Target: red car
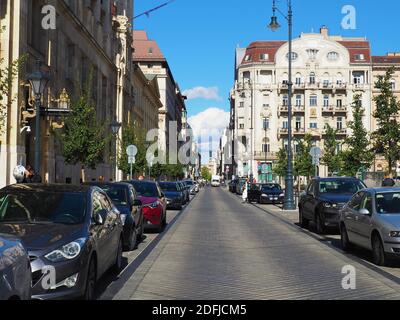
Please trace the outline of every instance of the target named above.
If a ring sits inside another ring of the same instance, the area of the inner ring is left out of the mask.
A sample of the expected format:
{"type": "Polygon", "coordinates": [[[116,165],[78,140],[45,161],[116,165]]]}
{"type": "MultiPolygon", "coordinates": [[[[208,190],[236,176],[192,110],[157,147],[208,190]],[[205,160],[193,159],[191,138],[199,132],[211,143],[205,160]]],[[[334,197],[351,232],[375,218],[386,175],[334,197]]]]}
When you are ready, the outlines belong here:
{"type": "Polygon", "coordinates": [[[148,181],[129,181],[129,183],[133,185],[143,205],[142,211],[143,209],[144,223],[145,229],[150,229],[156,228],[158,232],[161,232],[164,227],[166,226],[167,204],[165,197],[158,184],[159,183],[148,181]]]}

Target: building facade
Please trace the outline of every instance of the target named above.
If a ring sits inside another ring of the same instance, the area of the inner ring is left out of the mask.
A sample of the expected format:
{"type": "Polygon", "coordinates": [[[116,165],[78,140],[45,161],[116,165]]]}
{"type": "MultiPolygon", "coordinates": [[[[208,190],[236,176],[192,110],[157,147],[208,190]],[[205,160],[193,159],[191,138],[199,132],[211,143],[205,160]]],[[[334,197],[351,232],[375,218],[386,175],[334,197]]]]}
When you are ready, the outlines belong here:
{"type": "MultiPolygon", "coordinates": [[[[292,56],[293,68],[292,124],[294,140],[294,152],[296,152],[296,139],[302,139],[306,133],[312,134],[313,144],[323,149],[326,125],[338,129],[338,139],[341,144],[349,133],[347,123],[352,120],[351,104],[355,95],[361,95],[362,104],[365,109],[364,125],[369,132],[372,128],[372,112],[371,105],[373,81],[370,46],[369,41],[363,38],[345,38],[338,36],[330,36],[327,28],[322,27],[319,34],[303,34],[298,38],[293,40],[293,52],[292,56]]],[[[246,48],[240,48],[236,51],[235,84],[231,92],[233,122],[238,155],[237,159],[236,175],[243,176],[253,174],[257,181],[271,182],[277,178],[272,173],[272,169],[277,159],[277,154],[280,148],[287,146],[288,130],[288,43],[284,41],[259,41],[251,44],[246,48]]],[[[327,176],[328,170],[323,166],[319,167],[320,176],[327,176]]]]}
{"type": "MultiPolygon", "coordinates": [[[[36,115],[33,106],[32,91],[26,79],[27,75],[36,69],[35,63],[38,58],[51,77],[42,100],[42,106],[47,109],[59,108],[61,93],[73,99],[79,95],[79,86],[87,82],[90,74],[92,83],[92,97],[96,105],[96,114],[100,123],[106,124],[114,120],[122,122],[131,106],[131,86],[129,78],[130,59],[125,59],[130,53],[131,30],[130,23],[133,12],[133,1],[129,0],[122,1],[96,0],[89,1],[61,0],[24,0],[18,1],[2,0],[0,4],[0,22],[5,31],[0,34],[1,51],[0,56],[4,61],[2,68],[24,55],[27,59],[19,74],[12,83],[7,110],[6,129],[0,134],[0,187],[15,182],[12,175],[13,168],[18,164],[33,164],[35,140],[34,136],[36,115]],[[44,5],[50,5],[56,10],[56,29],[42,29],[42,21],[45,16],[42,12],[44,5]],[[20,130],[27,126],[31,127],[31,132],[20,130]]],[[[81,166],[66,165],[61,150],[60,144],[53,133],[53,129],[63,127],[59,120],[46,114],[41,116],[41,168],[40,173],[45,182],[79,183],[81,172],[81,166]]],[[[118,146],[111,142],[104,151],[104,161],[94,170],[87,171],[87,179],[92,180],[102,176],[108,179],[118,179],[118,171],[113,160],[118,146]]]]}

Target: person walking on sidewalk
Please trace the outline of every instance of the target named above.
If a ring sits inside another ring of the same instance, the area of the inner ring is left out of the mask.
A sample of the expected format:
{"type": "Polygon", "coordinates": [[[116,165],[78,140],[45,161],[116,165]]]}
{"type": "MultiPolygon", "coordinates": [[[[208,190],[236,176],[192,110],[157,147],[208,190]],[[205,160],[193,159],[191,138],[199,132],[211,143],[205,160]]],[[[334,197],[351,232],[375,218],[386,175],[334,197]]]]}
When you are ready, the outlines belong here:
{"type": "Polygon", "coordinates": [[[244,183],[242,197],[243,203],[246,203],[247,202],[248,194],[248,182],[246,179],[245,185],[244,183]]]}

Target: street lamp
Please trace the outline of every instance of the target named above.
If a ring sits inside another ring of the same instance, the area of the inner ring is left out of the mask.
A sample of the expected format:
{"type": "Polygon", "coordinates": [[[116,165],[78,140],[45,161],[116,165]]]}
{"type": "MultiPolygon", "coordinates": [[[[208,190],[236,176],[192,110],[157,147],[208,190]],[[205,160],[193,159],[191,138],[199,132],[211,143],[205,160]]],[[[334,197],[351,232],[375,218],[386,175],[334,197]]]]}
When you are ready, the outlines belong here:
{"type": "Polygon", "coordinates": [[[289,62],[288,89],[288,137],[288,159],[287,170],[285,180],[285,197],[283,209],[286,210],[295,210],[294,194],[293,185],[294,187],[293,170],[293,165],[292,142],[292,91],[293,87],[292,78],[292,21],[293,17],[292,4],[291,0],[287,0],[288,9],[288,13],[286,17],[277,7],[275,0],[273,0],[273,15],[271,19],[271,23],[267,26],[273,31],[276,31],[280,26],[277,19],[276,15],[276,11],[280,12],[288,22],[288,26],[289,32],[288,36],[289,50],[288,58],[289,62]]]}
{"type": "Polygon", "coordinates": [[[37,70],[30,74],[27,79],[31,86],[35,99],[36,116],[35,139],[35,169],[38,174],[40,174],[40,136],[41,132],[40,127],[41,102],[42,97],[45,89],[50,79],[49,75],[47,73],[43,73],[40,68],[41,66],[41,61],[37,59],[36,66],[37,70]]]}
{"type": "Polygon", "coordinates": [[[116,144],[115,153],[116,151],[115,160],[115,180],[118,181],[119,179],[119,175],[118,162],[119,144],[119,132],[122,126],[123,125],[119,122],[115,120],[110,124],[110,125],[112,132],[116,139],[116,144]]]}
{"type": "Polygon", "coordinates": [[[122,124],[121,123],[114,120],[111,124],[110,126],[111,126],[112,133],[116,136],[117,136],[122,126],[122,124]]]}

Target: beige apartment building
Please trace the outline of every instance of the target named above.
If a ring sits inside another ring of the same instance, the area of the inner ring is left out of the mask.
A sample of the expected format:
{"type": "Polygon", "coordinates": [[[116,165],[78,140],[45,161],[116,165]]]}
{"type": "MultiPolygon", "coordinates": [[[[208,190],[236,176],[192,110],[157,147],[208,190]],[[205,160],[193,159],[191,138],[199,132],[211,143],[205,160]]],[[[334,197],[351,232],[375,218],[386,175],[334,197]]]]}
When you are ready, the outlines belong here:
{"type": "MultiPolygon", "coordinates": [[[[293,68],[293,93],[292,102],[293,110],[292,125],[294,138],[303,138],[306,133],[311,133],[314,145],[323,148],[326,124],[338,130],[338,139],[341,143],[349,133],[346,123],[352,119],[351,105],[355,94],[360,94],[365,111],[364,124],[369,132],[372,128],[372,111],[371,107],[373,79],[370,44],[366,38],[346,38],[339,36],[330,36],[327,27],[322,27],[319,33],[304,34],[293,40],[293,52],[292,56],[293,68]]],[[[259,41],[250,44],[247,48],[238,48],[236,52],[235,85],[231,92],[231,97],[235,126],[235,137],[240,143],[237,147],[237,175],[242,176],[253,174],[258,181],[272,181],[276,179],[271,172],[277,157],[277,153],[282,146],[287,146],[288,130],[288,43],[284,41],[259,41]]],[[[327,168],[320,166],[320,176],[328,175],[327,168]]],[[[293,146],[296,152],[296,141],[293,146]]]]}
{"type": "MultiPolygon", "coordinates": [[[[76,84],[86,82],[91,69],[93,72],[93,98],[96,103],[96,111],[99,121],[106,125],[113,120],[123,122],[132,107],[132,85],[130,81],[131,59],[131,22],[133,11],[133,0],[120,1],[100,0],[85,1],[71,0],[19,0],[2,0],[0,4],[0,25],[6,29],[0,35],[1,50],[0,54],[5,66],[22,56],[27,54],[27,60],[18,77],[14,80],[9,101],[6,130],[0,135],[0,187],[15,182],[12,176],[13,168],[18,164],[33,164],[35,140],[34,136],[36,115],[33,106],[32,91],[27,81],[27,75],[35,70],[35,61],[40,58],[44,68],[49,72],[51,77],[42,100],[42,106],[47,109],[60,109],[60,102],[65,100],[67,94],[71,100],[75,98],[78,92],[76,84]],[[45,16],[42,11],[44,5],[52,5],[56,11],[56,28],[45,30],[42,26],[42,21],[45,16]],[[28,125],[31,130],[22,131],[28,125]]],[[[63,126],[57,116],[45,114],[41,118],[41,174],[45,182],[64,182],[79,183],[81,166],[70,166],[65,164],[58,141],[52,131],[63,126]]],[[[112,141],[104,151],[104,162],[98,166],[96,170],[88,170],[87,175],[88,181],[103,176],[107,179],[118,179],[120,174],[115,165],[115,154],[118,146],[112,141]]]]}

